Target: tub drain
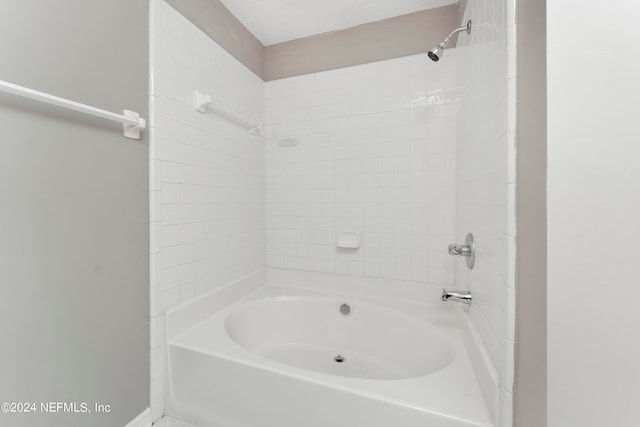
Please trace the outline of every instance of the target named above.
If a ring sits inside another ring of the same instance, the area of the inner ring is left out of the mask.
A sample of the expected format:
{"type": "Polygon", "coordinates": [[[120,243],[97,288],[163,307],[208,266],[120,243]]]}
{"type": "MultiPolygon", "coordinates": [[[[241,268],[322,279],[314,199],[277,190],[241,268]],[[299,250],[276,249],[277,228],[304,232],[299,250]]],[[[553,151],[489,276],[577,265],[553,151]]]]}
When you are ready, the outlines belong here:
{"type": "Polygon", "coordinates": [[[343,356],[339,354],[334,357],[334,361],[337,363],[343,363],[345,360],[344,356],[343,356]]]}

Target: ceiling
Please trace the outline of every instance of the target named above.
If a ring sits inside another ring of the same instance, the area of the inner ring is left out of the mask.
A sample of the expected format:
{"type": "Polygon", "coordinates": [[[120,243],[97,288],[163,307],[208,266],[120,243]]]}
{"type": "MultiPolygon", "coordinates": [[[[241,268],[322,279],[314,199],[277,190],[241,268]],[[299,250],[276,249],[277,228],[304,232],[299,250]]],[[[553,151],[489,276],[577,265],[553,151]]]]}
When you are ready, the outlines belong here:
{"type": "Polygon", "coordinates": [[[451,4],[457,3],[457,0],[220,0],[223,5],[265,46],[351,27],[366,23],[451,4]]]}

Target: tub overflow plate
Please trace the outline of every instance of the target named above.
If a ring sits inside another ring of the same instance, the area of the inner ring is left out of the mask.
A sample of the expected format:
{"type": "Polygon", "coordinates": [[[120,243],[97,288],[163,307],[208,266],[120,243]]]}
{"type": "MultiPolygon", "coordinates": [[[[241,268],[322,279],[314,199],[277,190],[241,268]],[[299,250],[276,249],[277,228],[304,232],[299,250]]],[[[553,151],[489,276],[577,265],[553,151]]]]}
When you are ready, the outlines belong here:
{"type": "Polygon", "coordinates": [[[345,360],[344,356],[343,356],[339,354],[334,357],[334,361],[337,363],[343,363],[345,360]]]}

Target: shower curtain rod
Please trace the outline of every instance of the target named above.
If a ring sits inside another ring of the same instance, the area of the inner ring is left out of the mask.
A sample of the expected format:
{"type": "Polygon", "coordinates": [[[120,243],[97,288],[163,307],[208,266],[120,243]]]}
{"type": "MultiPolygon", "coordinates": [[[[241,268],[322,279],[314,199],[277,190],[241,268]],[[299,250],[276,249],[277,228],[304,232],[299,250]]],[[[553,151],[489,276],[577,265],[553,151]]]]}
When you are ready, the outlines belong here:
{"type": "Polygon", "coordinates": [[[130,110],[123,110],[123,114],[119,114],[100,109],[63,98],[0,80],[0,91],[52,105],[105,119],[122,123],[123,125],[124,136],[131,139],[140,139],[140,132],[147,127],[145,119],[140,117],[138,113],[130,110]]]}

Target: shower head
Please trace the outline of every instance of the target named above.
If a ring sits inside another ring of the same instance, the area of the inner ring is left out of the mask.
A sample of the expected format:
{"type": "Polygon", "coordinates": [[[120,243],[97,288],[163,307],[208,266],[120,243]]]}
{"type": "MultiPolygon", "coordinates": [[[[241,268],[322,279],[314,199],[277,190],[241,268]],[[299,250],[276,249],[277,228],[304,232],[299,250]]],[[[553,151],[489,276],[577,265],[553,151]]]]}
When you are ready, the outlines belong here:
{"type": "Polygon", "coordinates": [[[470,19],[465,26],[462,26],[454,30],[439,44],[428,52],[428,57],[435,62],[438,62],[444,54],[444,51],[452,36],[460,32],[465,31],[470,35],[471,31],[472,22],[470,19]]]}
{"type": "Polygon", "coordinates": [[[443,54],[447,43],[449,42],[445,38],[445,41],[441,43],[428,52],[428,57],[435,62],[439,61],[443,54]]]}

